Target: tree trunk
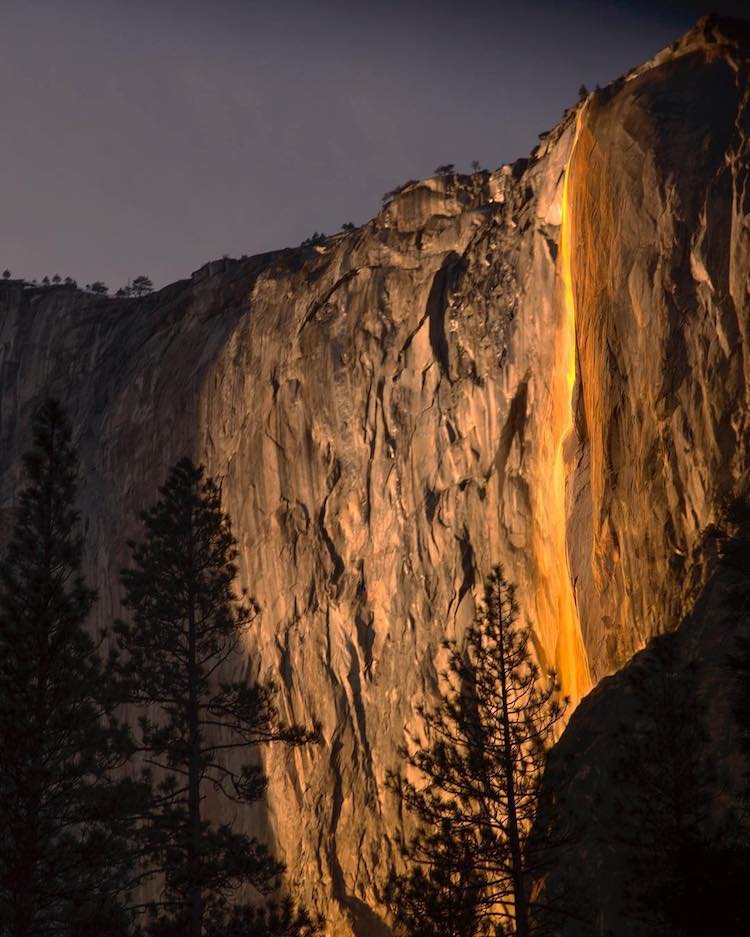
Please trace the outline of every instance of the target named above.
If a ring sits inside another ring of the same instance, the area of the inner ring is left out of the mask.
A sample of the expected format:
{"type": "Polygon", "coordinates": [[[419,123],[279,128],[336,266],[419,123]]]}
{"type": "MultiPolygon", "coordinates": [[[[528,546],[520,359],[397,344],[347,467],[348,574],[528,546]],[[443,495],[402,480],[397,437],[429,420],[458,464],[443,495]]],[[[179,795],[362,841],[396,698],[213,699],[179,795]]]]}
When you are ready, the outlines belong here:
{"type": "MultiPolygon", "coordinates": [[[[199,708],[197,680],[195,592],[191,585],[188,597],[188,630],[189,670],[188,720],[189,740],[188,793],[188,819],[189,827],[188,850],[189,912],[189,937],[201,937],[202,931],[203,906],[201,882],[201,820],[200,797],[200,756],[199,708]]],[[[194,573],[192,533],[191,529],[189,562],[190,566],[189,574],[192,580],[194,573]]]]}
{"type": "Polygon", "coordinates": [[[32,937],[34,912],[33,903],[34,899],[32,886],[35,861],[24,855],[17,866],[14,893],[12,897],[12,922],[9,932],[12,937],[32,937]]]}
{"type": "MultiPolygon", "coordinates": [[[[39,826],[40,800],[37,786],[34,782],[22,795],[25,802],[21,811],[24,817],[22,847],[14,858],[12,872],[12,922],[9,932],[12,937],[32,937],[34,930],[34,920],[37,909],[36,905],[39,899],[37,870],[40,850],[40,830],[39,826]]],[[[22,841],[16,834],[16,842],[22,841]]]]}
{"type": "Polygon", "coordinates": [[[517,811],[517,798],[515,782],[516,765],[513,757],[510,720],[508,704],[508,678],[505,643],[505,622],[500,622],[501,691],[503,738],[503,755],[508,816],[508,840],[511,852],[515,926],[516,937],[529,937],[528,904],[524,879],[524,867],[517,811]]]}

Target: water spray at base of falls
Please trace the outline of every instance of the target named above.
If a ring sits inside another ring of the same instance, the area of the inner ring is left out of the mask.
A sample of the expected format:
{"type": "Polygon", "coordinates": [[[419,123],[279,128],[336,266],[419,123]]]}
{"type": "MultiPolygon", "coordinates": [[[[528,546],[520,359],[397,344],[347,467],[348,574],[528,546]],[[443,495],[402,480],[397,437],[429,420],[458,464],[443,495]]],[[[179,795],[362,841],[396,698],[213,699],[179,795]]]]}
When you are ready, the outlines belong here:
{"type": "Polygon", "coordinates": [[[569,567],[566,537],[567,517],[566,492],[575,445],[573,403],[576,375],[576,327],[572,248],[574,219],[571,210],[571,169],[586,107],[578,112],[574,136],[563,179],[558,267],[559,288],[558,293],[559,315],[555,349],[555,360],[550,389],[551,409],[548,434],[543,447],[551,463],[551,475],[545,490],[539,492],[539,531],[536,553],[543,593],[538,597],[539,613],[553,625],[548,633],[556,634],[553,664],[558,676],[563,694],[569,697],[573,707],[588,691],[592,684],[569,567]]]}

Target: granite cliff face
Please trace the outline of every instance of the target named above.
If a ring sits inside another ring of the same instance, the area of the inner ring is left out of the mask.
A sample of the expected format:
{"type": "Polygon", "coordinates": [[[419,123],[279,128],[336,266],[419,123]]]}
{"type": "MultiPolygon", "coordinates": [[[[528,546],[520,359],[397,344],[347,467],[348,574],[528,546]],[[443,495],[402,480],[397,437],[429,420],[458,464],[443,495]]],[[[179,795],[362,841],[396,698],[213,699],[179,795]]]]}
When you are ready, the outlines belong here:
{"type": "Polygon", "coordinates": [[[589,102],[571,167],[572,258],[579,357],[577,417],[580,444],[576,475],[576,502],[571,511],[571,559],[587,647],[598,677],[613,669],[652,633],[673,628],[691,605],[705,572],[695,551],[723,501],[748,491],[748,277],[749,265],[748,136],[750,129],[747,32],[736,26],[736,45],[710,24],[689,34],[675,47],[589,102]]]}
{"type": "Polygon", "coordinates": [[[267,820],[295,887],[326,912],[330,933],[387,934],[380,893],[402,817],[384,782],[407,727],[416,728],[416,707],[435,691],[442,638],[459,635],[474,610],[482,577],[499,561],[517,584],[541,660],[558,668],[566,691],[576,701],[658,631],[673,627],[708,574],[700,538],[729,498],[747,492],[750,223],[748,219],[748,43],[741,26],[706,21],[669,50],[567,114],[526,161],[469,177],[442,177],[408,185],[366,226],[318,245],[211,265],[141,301],[102,299],[63,288],[39,290],[12,283],[0,287],[0,510],[11,511],[30,412],[44,393],[62,398],[77,428],[83,468],[82,508],[88,527],[89,572],[100,591],[97,624],[121,612],[118,579],[138,509],[151,501],[170,464],[187,452],[219,479],[240,545],[241,577],[263,609],[240,667],[276,677],[283,709],[296,719],[321,721],[324,744],[307,752],[265,754],[270,781],[267,817],[250,811],[239,820],[253,827],[267,820]]]}

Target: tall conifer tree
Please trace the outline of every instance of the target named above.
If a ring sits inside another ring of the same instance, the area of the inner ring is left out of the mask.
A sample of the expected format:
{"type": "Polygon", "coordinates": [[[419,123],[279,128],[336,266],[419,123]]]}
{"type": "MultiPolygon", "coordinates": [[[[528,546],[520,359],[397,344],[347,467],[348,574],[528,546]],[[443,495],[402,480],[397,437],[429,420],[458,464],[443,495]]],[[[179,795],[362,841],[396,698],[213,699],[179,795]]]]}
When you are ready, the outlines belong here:
{"type": "MultiPolygon", "coordinates": [[[[139,741],[147,762],[160,779],[152,813],[147,847],[164,879],[163,893],[153,908],[155,933],[201,936],[232,920],[233,933],[238,931],[242,908],[232,907],[235,892],[248,885],[265,895],[274,891],[283,868],[257,839],[207,820],[204,809],[206,793],[240,803],[256,802],[263,794],[266,780],[252,758],[258,744],[277,742],[295,746],[310,742],[314,735],[298,725],[287,725],[278,717],[273,684],[230,679],[228,673],[237,665],[241,638],[256,614],[253,603],[234,592],[236,542],[216,484],[186,458],[173,467],[155,505],[143,514],[144,540],[132,544],[132,566],[121,574],[131,619],[116,626],[130,701],[141,709],[139,741]]],[[[255,919],[248,908],[245,920],[255,919]]]]}
{"type": "Polygon", "coordinates": [[[411,747],[403,752],[407,765],[425,780],[420,786],[397,774],[391,781],[404,806],[419,820],[419,831],[402,848],[410,870],[392,880],[389,894],[398,932],[421,937],[446,935],[513,934],[522,937],[544,932],[538,921],[544,909],[537,907],[530,891],[531,879],[545,871],[552,845],[533,833],[546,754],[563,711],[554,674],[543,681],[532,655],[530,630],[519,626],[514,588],[496,567],[486,585],[484,606],[469,629],[463,647],[448,641],[449,661],[437,709],[421,709],[427,742],[412,737],[411,747]]]}
{"type": "Polygon", "coordinates": [[[125,763],[132,749],[127,729],[114,718],[116,704],[111,670],[100,662],[97,643],[85,629],[96,596],[81,576],[83,542],[75,500],[78,468],[70,430],[59,403],[47,401],[33,418],[33,447],[22,460],[26,485],[19,497],[12,534],[0,562],[0,934],[9,937],[67,934],[106,934],[125,925],[120,903],[128,873],[128,806],[138,787],[125,780],[113,780],[113,773],[125,763]]]}

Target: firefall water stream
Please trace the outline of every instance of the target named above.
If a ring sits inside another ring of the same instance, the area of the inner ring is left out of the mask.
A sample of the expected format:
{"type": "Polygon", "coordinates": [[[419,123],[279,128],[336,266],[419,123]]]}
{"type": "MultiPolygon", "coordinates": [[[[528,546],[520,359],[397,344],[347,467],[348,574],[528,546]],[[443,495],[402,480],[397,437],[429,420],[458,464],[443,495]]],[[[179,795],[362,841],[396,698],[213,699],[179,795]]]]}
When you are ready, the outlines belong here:
{"type": "Polygon", "coordinates": [[[562,198],[560,239],[558,259],[559,301],[562,307],[551,393],[552,401],[550,450],[553,454],[552,473],[546,495],[549,527],[547,549],[551,554],[547,560],[547,579],[550,584],[548,612],[556,617],[557,637],[554,662],[563,694],[569,697],[573,707],[591,687],[591,678],[571,581],[566,540],[567,515],[566,492],[571,467],[570,463],[575,453],[573,404],[576,376],[576,329],[573,246],[575,221],[572,210],[571,172],[580,130],[585,113],[585,106],[578,112],[574,138],[564,173],[562,198]]]}

